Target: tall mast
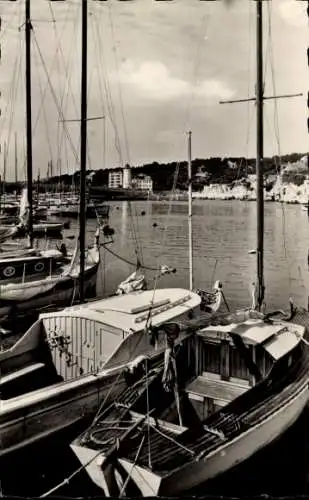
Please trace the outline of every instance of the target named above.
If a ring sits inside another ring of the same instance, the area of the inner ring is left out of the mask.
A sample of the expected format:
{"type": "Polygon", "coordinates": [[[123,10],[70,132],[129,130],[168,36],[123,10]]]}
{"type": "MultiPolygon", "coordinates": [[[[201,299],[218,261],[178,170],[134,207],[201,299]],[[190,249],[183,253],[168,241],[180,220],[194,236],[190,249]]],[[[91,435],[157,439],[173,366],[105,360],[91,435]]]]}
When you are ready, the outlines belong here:
{"type": "Polygon", "coordinates": [[[257,138],[256,167],[257,193],[257,280],[258,278],[257,303],[258,309],[260,310],[264,300],[264,225],[264,195],[263,191],[264,179],[263,152],[263,100],[264,96],[263,73],[263,35],[262,12],[262,0],[257,0],[256,3],[257,24],[256,29],[257,71],[256,94],[257,138]]]}
{"type": "Polygon", "coordinates": [[[265,100],[295,97],[302,96],[302,93],[268,96],[264,96],[263,72],[263,35],[262,2],[265,0],[256,0],[256,57],[257,61],[256,78],[256,93],[255,97],[251,98],[223,101],[218,101],[222,104],[243,103],[241,102],[255,101],[257,113],[257,141],[256,164],[257,196],[257,282],[257,302],[256,306],[260,310],[264,301],[264,293],[265,289],[264,282],[264,196],[263,188],[264,182],[264,173],[263,158],[264,154],[263,147],[263,104],[265,100]]]}
{"type": "Polygon", "coordinates": [[[85,201],[86,189],[86,159],[87,137],[87,0],[82,0],[82,49],[81,72],[81,118],[80,133],[81,137],[80,156],[80,238],[80,303],[84,303],[84,281],[85,259],[85,236],[86,214],[86,205],[85,201]]]}
{"type": "Polygon", "coordinates": [[[32,247],[33,221],[32,179],[32,125],[31,102],[31,32],[32,28],[30,14],[30,0],[25,0],[25,52],[26,74],[26,128],[27,150],[27,191],[29,214],[28,226],[29,242],[32,247]]]}
{"type": "Polygon", "coordinates": [[[188,222],[189,256],[189,289],[192,290],[193,288],[193,245],[192,222],[192,148],[191,141],[192,133],[190,130],[188,133],[188,222]]]}
{"type": "Polygon", "coordinates": [[[7,158],[7,145],[5,141],[4,143],[4,147],[3,164],[3,200],[5,204],[6,192],[6,176],[7,158]]]}
{"type": "Polygon", "coordinates": [[[17,197],[18,188],[17,190],[18,177],[18,163],[17,146],[17,135],[16,131],[14,135],[15,141],[15,176],[16,194],[16,199],[17,197]]]}

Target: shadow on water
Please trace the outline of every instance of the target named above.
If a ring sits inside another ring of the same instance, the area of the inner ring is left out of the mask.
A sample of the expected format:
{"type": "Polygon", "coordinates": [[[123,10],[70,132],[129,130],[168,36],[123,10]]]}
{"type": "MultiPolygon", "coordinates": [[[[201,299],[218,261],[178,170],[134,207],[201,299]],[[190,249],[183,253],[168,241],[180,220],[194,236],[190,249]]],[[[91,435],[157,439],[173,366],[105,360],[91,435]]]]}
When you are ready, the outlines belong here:
{"type": "MultiPolygon", "coordinates": [[[[80,468],[80,463],[71,450],[69,444],[89,423],[84,422],[64,433],[60,433],[55,437],[46,439],[39,444],[30,446],[23,451],[15,452],[7,458],[0,461],[0,477],[2,494],[10,496],[37,497],[43,494],[62,482],[78,469],[80,468]]],[[[88,477],[85,471],[81,471],[67,484],[55,491],[54,496],[62,497],[65,496],[77,497],[94,496],[102,496],[102,491],[97,488],[88,477]]]]}
{"type": "MultiPolygon", "coordinates": [[[[264,494],[277,496],[308,494],[309,454],[309,410],[306,410],[297,423],[278,441],[233,470],[195,490],[190,492],[190,496],[229,496],[250,497],[264,494]]],[[[3,494],[18,496],[39,496],[63,481],[79,468],[80,464],[68,444],[82,430],[80,426],[54,438],[47,440],[22,452],[16,453],[8,459],[2,461],[0,465],[0,477],[3,494]]],[[[85,471],[81,471],[67,484],[55,492],[53,496],[58,497],[94,497],[103,496],[102,492],[89,479],[85,471]]]]}

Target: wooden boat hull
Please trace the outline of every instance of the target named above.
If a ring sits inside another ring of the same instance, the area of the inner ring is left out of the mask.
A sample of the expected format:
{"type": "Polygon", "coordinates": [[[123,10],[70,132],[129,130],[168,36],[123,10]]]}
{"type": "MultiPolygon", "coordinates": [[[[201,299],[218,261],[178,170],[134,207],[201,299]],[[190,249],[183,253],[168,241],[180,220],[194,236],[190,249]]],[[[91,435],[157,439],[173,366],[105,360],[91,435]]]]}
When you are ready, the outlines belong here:
{"type": "MultiPolygon", "coordinates": [[[[184,491],[188,491],[228,471],[249,458],[257,452],[272,443],[295,423],[307,405],[309,396],[308,381],[305,381],[296,394],[288,401],[258,424],[244,432],[207,455],[199,461],[192,461],[167,476],[160,476],[147,469],[141,467],[136,464],[133,468],[131,462],[122,458],[117,459],[127,474],[130,476],[142,496],[165,496],[179,494],[184,491]]],[[[104,456],[100,455],[93,449],[72,444],[71,447],[81,463],[86,466],[86,470],[93,482],[104,491],[108,492],[102,471],[101,465],[104,460],[104,456]]]]}
{"type": "MultiPolygon", "coordinates": [[[[79,296],[79,282],[78,277],[72,277],[68,275],[55,281],[55,284],[50,286],[46,285],[46,289],[40,292],[34,293],[28,298],[25,293],[24,299],[17,300],[15,298],[9,299],[0,298],[0,318],[5,318],[9,317],[16,318],[16,315],[24,314],[28,311],[34,312],[35,311],[39,311],[44,308],[52,308],[56,306],[65,304],[67,305],[77,300],[79,296]]],[[[99,262],[85,271],[84,282],[85,296],[90,297],[94,296],[96,292],[96,287],[97,273],[99,262]]]]}
{"type": "Polygon", "coordinates": [[[282,436],[297,420],[309,402],[308,347],[301,344],[307,331],[303,325],[279,320],[253,319],[237,322],[234,315],[228,314],[217,323],[218,318],[213,318],[213,324],[202,329],[182,344],[177,353],[177,370],[180,389],[176,396],[164,386],[166,369],[169,350],[164,359],[165,369],[152,378],[122,395],[112,409],[106,409],[87,430],[72,443],[71,447],[95,484],[103,490],[106,495],[115,495],[124,489],[135,496],[170,496],[188,492],[229,471],[282,436]],[[240,339],[251,339],[247,341],[258,363],[250,365],[251,357],[246,358],[246,375],[240,364],[241,355],[240,339]],[[109,420],[132,423],[125,430],[109,427],[109,420]],[[134,427],[137,423],[143,431],[149,432],[149,449],[141,431],[137,433],[134,427]],[[220,348],[217,365],[212,360],[218,351],[211,348],[219,336],[216,346],[220,348]],[[118,440],[118,449],[107,440],[118,440]],[[228,368],[225,379],[222,375],[227,364],[228,368]],[[225,324],[227,317],[233,322],[225,324]],[[237,359],[236,352],[237,346],[240,352],[237,359]],[[232,342],[226,335],[234,336],[232,342]],[[257,378],[250,383],[252,375],[257,378]],[[226,359],[228,363],[220,369],[226,359]]]}
{"type": "Polygon", "coordinates": [[[308,383],[307,380],[297,394],[289,401],[284,404],[268,417],[264,419],[258,424],[208,455],[200,462],[186,466],[170,476],[163,479],[159,489],[159,495],[173,493],[190,489],[224,473],[246,460],[260,450],[272,443],[287,431],[297,420],[307,405],[309,396],[308,383]]]}
{"type": "MultiPolygon", "coordinates": [[[[42,236],[46,235],[50,236],[55,235],[59,236],[61,233],[63,229],[63,224],[61,223],[47,223],[41,222],[43,223],[39,223],[33,224],[33,236],[42,236]]],[[[15,237],[19,238],[25,236],[26,232],[26,230],[22,228],[18,228],[18,231],[15,237]]]]}
{"type": "Polygon", "coordinates": [[[43,388],[30,394],[28,400],[23,397],[23,404],[16,405],[16,408],[6,412],[4,404],[0,417],[0,436],[1,442],[0,455],[1,459],[25,447],[36,443],[68,428],[88,418],[93,416],[106,396],[115,397],[117,393],[125,388],[125,379],[119,376],[119,372],[114,370],[111,374],[97,376],[93,375],[85,376],[74,382],[61,383],[49,388],[43,388]]]}
{"type": "Polygon", "coordinates": [[[53,272],[63,264],[64,258],[52,258],[40,256],[35,256],[31,257],[31,253],[27,254],[26,250],[23,257],[22,253],[19,259],[13,256],[10,261],[10,258],[2,259],[0,258],[0,278],[1,284],[8,282],[12,283],[15,280],[21,280],[24,276],[26,280],[29,277],[37,277],[48,276],[51,271],[53,272]],[[24,258],[29,257],[27,260],[24,258]]]}

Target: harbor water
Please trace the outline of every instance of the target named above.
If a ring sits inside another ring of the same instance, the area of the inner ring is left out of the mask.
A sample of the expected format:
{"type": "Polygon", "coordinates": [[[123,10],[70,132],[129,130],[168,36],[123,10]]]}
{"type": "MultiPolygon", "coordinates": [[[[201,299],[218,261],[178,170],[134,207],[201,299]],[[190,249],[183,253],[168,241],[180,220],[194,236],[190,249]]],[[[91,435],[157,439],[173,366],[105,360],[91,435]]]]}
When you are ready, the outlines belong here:
{"type": "MultiPolygon", "coordinates": [[[[97,283],[98,296],[104,296],[113,292],[119,283],[135,270],[137,260],[143,264],[149,287],[189,287],[187,212],[186,202],[114,202],[110,203],[110,225],[115,231],[113,241],[102,247],[100,268],[97,283]],[[155,280],[156,270],[161,264],[176,268],[176,272],[155,280]]],[[[251,305],[252,284],[255,280],[256,256],[253,251],[256,244],[256,204],[251,202],[199,200],[193,203],[193,267],[195,288],[210,288],[215,280],[221,280],[229,308],[251,305]]],[[[288,308],[290,296],[296,305],[307,307],[309,291],[308,255],[309,241],[309,225],[307,215],[300,205],[286,205],[269,203],[265,205],[265,277],[267,309],[288,308]]],[[[289,432],[270,448],[260,453],[238,469],[198,491],[199,495],[214,494],[288,494],[309,493],[309,410],[289,432]]],[[[63,481],[80,467],[68,444],[73,435],[64,435],[18,453],[10,459],[1,461],[0,476],[2,493],[7,495],[38,496],[63,481]]],[[[89,480],[85,472],[81,471],[67,484],[61,487],[54,495],[60,496],[91,496],[102,495],[89,480]]],[[[90,243],[96,228],[96,222],[90,219],[87,224],[87,234],[90,243]]],[[[77,228],[72,224],[66,235],[71,236],[76,235],[77,228]]]]}

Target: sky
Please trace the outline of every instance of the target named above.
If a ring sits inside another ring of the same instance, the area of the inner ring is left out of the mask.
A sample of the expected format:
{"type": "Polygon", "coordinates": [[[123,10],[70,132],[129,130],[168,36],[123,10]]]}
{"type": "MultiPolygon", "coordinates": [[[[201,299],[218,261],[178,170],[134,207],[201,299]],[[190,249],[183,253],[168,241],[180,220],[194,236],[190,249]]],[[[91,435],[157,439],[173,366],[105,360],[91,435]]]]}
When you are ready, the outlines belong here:
{"type": "MultiPolygon", "coordinates": [[[[240,99],[255,96],[255,2],[248,0],[219,0],[215,1],[181,0],[166,1],[138,0],[123,2],[116,0],[98,1],[88,0],[88,169],[111,168],[129,163],[135,165],[156,161],[161,162],[184,160],[187,155],[187,131],[192,130],[192,158],[243,156],[255,157],[255,103],[219,104],[220,100],[240,99]]],[[[69,173],[78,169],[79,156],[81,29],[81,1],[49,2],[45,0],[31,0],[32,33],[32,110],[34,175],[46,176],[48,160],[53,160],[53,173],[69,173]]],[[[308,149],[307,114],[306,100],[309,89],[309,71],[307,66],[308,22],[306,11],[307,2],[299,0],[273,0],[264,4],[264,67],[265,95],[303,93],[302,97],[265,102],[265,156],[296,152],[305,153],[308,149]]],[[[1,98],[0,139],[2,147],[0,170],[3,176],[3,158],[7,157],[6,178],[14,179],[14,139],[16,135],[19,179],[24,176],[25,130],[24,1],[12,2],[1,0],[0,5],[2,24],[0,35],[2,54],[0,69],[1,98]],[[4,154],[4,142],[8,153],[4,154]]]]}

